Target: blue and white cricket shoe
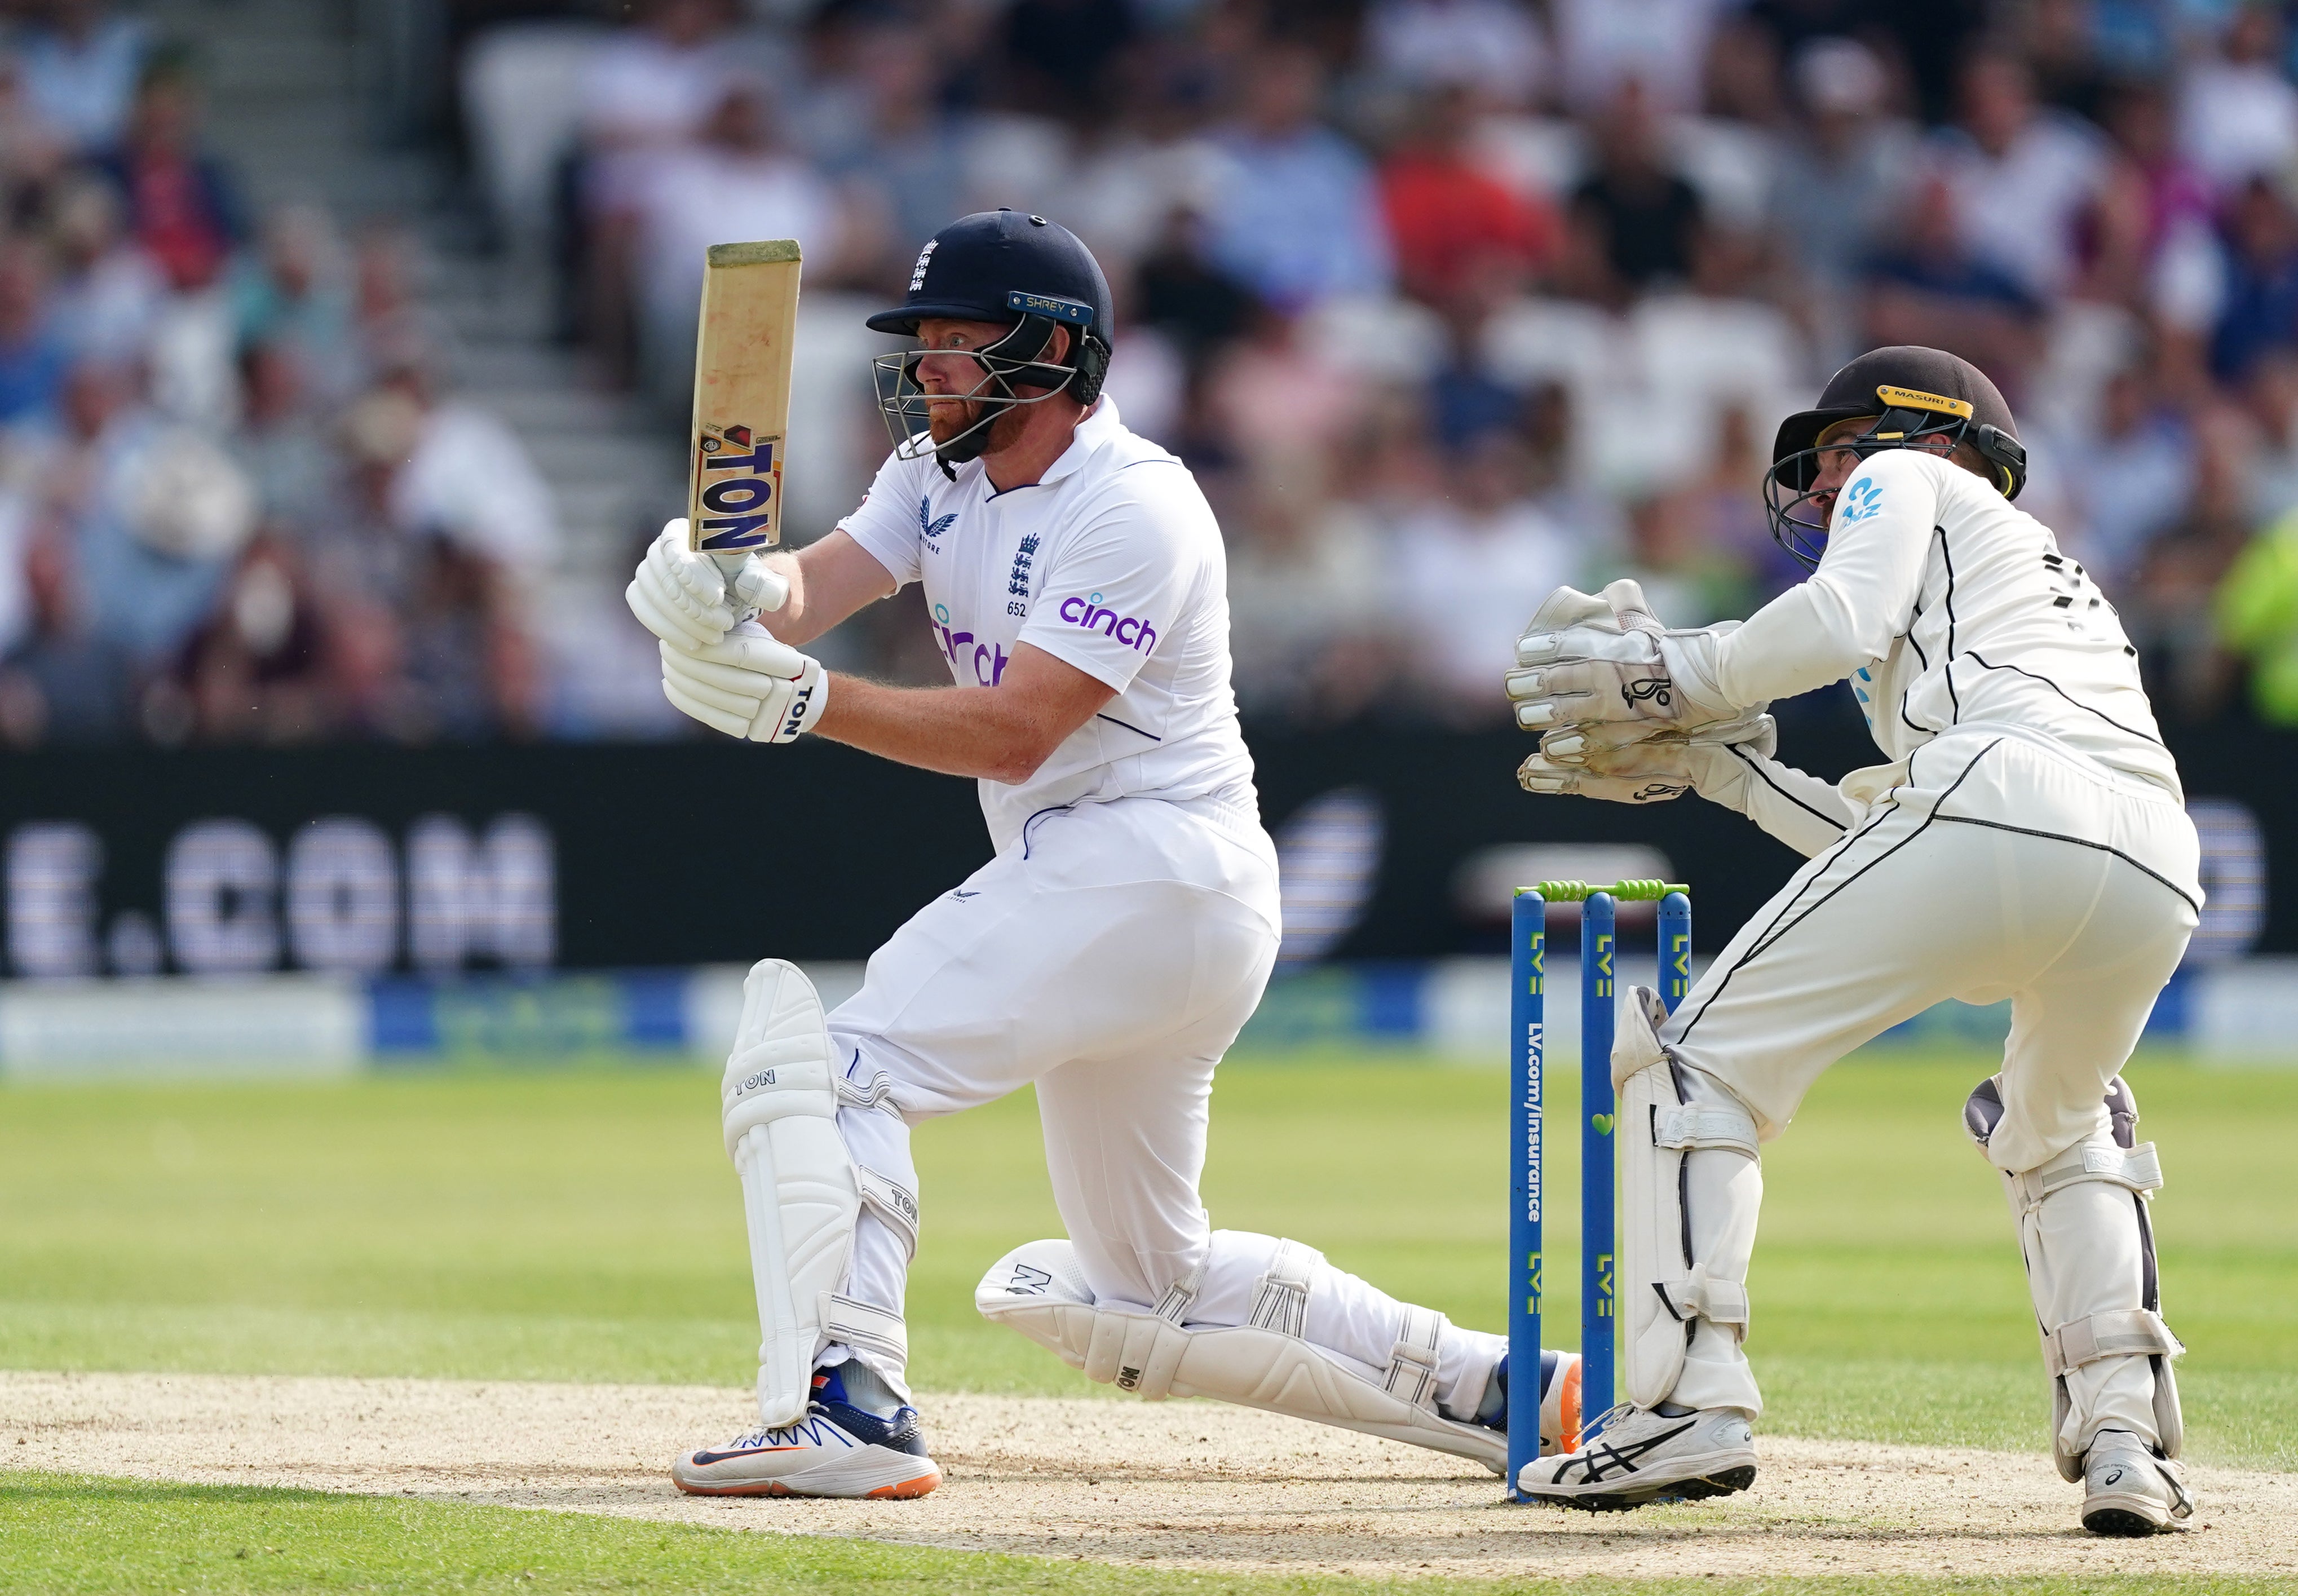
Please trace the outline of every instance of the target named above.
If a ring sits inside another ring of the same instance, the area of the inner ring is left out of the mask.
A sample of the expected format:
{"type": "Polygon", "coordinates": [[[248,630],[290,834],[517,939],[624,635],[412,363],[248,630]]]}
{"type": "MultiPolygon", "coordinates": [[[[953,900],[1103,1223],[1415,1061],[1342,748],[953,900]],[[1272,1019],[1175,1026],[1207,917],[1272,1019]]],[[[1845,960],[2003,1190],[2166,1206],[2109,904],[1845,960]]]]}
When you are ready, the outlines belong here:
{"type": "Polygon", "coordinates": [[[672,1470],[674,1482],[682,1492],[702,1495],[799,1496],[880,1500],[920,1498],[940,1484],[940,1471],[927,1452],[917,1410],[906,1404],[882,1417],[850,1402],[840,1366],[816,1370],[807,1414],[793,1426],[748,1433],[717,1448],[694,1451],[678,1459],[672,1470]]]}

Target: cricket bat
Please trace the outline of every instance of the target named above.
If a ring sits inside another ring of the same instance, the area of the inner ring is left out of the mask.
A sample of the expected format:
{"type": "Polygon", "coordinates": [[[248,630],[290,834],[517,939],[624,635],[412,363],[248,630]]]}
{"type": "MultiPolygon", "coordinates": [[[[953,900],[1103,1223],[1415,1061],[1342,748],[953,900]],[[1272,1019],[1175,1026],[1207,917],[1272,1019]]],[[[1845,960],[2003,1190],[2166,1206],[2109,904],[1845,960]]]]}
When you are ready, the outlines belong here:
{"type": "Polygon", "coordinates": [[[781,542],[782,468],[792,373],[792,345],[801,271],[800,246],[794,239],[713,244],[707,250],[698,323],[692,422],[689,516],[690,549],[713,557],[730,577],[750,553],[781,542]]]}

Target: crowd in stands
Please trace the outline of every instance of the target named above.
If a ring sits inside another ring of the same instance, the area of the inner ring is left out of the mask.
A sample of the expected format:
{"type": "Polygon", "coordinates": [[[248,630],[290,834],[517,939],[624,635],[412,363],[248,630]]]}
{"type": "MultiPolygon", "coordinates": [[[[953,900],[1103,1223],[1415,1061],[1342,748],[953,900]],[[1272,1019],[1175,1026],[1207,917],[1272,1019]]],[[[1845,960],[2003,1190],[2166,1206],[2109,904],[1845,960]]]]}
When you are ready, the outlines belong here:
{"type": "MultiPolygon", "coordinates": [[[[1847,357],[1880,343],[1930,343],[1970,357],[2011,397],[2034,463],[2025,499],[2119,606],[2166,718],[2298,720],[2298,46],[2285,6],[2230,0],[1941,0],[1916,8],[1809,0],[646,0],[613,5],[459,6],[460,152],[510,251],[540,191],[558,304],[590,378],[674,434],[682,425],[703,244],[729,238],[797,236],[808,260],[789,474],[796,537],[826,533],[883,456],[859,316],[898,293],[922,241],[961,212],[1010,204],[1070,225],[1110,270],[1120,318],[1111,401],[1197,471],[1228,536],[1240,696],[1251,724],[1495,723],[1509,639],[1550,587],[1635,575],[1672,624],[1742,616],[1802,574],[1771,541],[1757,492],[1775,426],[1847,357]],[[522,191],[490,153],[525,148],[548,157],[522,191]],[[571,65],[520,77],[522,51],[571,65]]],[[[558,529],[512,436],[445,395],[407,237],[384,230],[345,240],[315,211],[250,219],[199,140],[194,80],[135,22],[87,0],[20,1],[0,73],[0,739],[464,738],[554,732],[550,670],[506,568],[552,558],[558,529]]],[[[844,643],[836,664],[934,680],[924,619],[897,607],[844,643]]]]}
{"type": "Polygon", "coordinates": [[[387,230],[346,239],[317,208],[250,215],[234,175],[203,144],[198,64],[135,17],[88,0],[10,5],[0,50],[0,746],[147,740],[167,744],[368,736],[414,740],[521,734],[542,724],[548,694],[506,564],[549,558],[555,528],[521,446],[496,421],[440,399],[437,337],[421,301],[409,239],[387,230]]]}
{"type": "MultiPolygon", "coordinates": [[[[570,288],[601,368],[624,383],[683,383],[698,243],[725,229],[804,240],[810,292],[881,296],[899,283],[919,243],[956,212],[1001,203],[1058,217],[1092,244],[1114,279],[1121,328],[1109,389],[1128,423],[1182,453],[1212,494],[1229,541],[1240,694],[1251,718],[1319,724],[1373,714],[1484,724],[1500,712],[1492,684],[1528,603],[1557,583],[1637,575],[1671,623],[1741,616],[1800,574],[1772,543],[1756,492],[1775,423],[1848,356],[1881,342],[1936,343],[1977,361],[2012,397],[2035,462],[2027,500],[2121,608],[2169,717],[2211,716],[2248,687],[2269,718],[2298,722],[2298,89],[2284,7],[2226,0],[1952,0],[1899,9],[1832,0],[1014,0],[1000,4],[865,0],[743,11],[721,0],[658,0],[598,45],[584,78],[570,288]]],[[[798,436],[794,457],[857,489],[872,451],[798,436]]]]}

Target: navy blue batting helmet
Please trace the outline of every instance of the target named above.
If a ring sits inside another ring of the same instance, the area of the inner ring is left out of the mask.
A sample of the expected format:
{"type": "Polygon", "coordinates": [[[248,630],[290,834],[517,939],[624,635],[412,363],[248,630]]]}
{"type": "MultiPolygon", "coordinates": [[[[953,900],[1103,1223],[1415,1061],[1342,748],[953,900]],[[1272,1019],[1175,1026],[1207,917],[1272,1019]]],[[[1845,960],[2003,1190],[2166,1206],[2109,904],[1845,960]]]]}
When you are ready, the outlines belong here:
{"type": "MultiPolygon", "coordinates": [[[[987,411],[973,426],[934,449],[946,467],[976,457],[987,443],[988,425],[997,413],[1015,404],[1039,402],[1060,391],[1089,406],[1099,395],[1113,343],[1113,311],[1107,280],[1089,249],[1069,230],[1042,217],[1003,209],[967,215],[939,231],[920,252],[902,304],[867,318],[872,330],[915,336],[921,321],[933,318],[1013,324],[1012,333],[977,351],[984,381],[965,398],[983,402],[987,411]],[[1043,360],[1058,326],[1070,330],[1070,352],[1062,363],[1043,360]],[[1037,391],[1025,398],[1015,386],[1037,391]]],[[[898,449],[922,454],[930,411],[916,382],[915,353],[880,357],[880,401],[898,449]]]]}

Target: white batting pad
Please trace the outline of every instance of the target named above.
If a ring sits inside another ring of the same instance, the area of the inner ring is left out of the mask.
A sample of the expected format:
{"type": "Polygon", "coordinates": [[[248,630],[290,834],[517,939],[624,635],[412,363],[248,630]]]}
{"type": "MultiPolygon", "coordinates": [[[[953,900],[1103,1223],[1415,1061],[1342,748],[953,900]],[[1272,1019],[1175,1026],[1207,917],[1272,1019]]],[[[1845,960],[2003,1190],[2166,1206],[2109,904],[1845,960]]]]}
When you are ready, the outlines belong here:
{"type": "Polygon", "coordinates": [[[745,981],[743,1013],[721,1087],[725,1141],[740,1178],[762,1332],[757,1387],[761,1421],[767,1428],[796,1423],[806,1411],[814,1360],[822,1348],[824,1308],[843,1281],[863,1194],[861,1179],[835,1123],[840,1096],[822,1005],[809,980],[789,963],[768,959],[755,965],[745,981]]]}
{"type": "Polygon", "coordinates": [[[1666,1012],[1656,992],[1636,986],[1621,1005],[1611,1064],[1618,1101],[1616,1135],[1621,1174],[1620,1294],[1625,1319],[1624,1394],[1637,1406],[1653,1409],[1676,1391],[1699,1319],[1705,1319],[1744,1341],[1750,1311],[1745,1284],[1759,1189],[1757,1129],[1750,1113],[1724,1092],[1709,1093],[1715,1100],[1687,1101],[1674,1064],[1657,1036],[1666,1012]]]}
{"type": "MultiPolygon", "coordinates": [[[[2154,1144],[2136,1142],[2136,1096],[2118,1075],[2104,1095],[2111,1127],[2083,1139],[2038,1168],[2016,1171],[1998,1169],[2019,1231],[2053,1399],[2054,1460],[2064,1479],[2081,1481],[2091,1437],[2101,1428],[2128,1429],[2143,1435],[2149,1427],[2166,1458],[2178,1459],[2183,1445],[2183,1418],[2171,1360],[2186,1350],[2159,1314],[2158,1271],[2147,1206],[2163,1181],[2154,1144]]],[[[2003,1112],[1999,1077],[1991,1077],[1971,1094],[1964,1121],[1983,1155],[2003,1112]]]]}
{"type": "Polygon", "coordinates": [[[1095,1303],[1067,1239],[1027,1243],[994,1264],[976,1289],[977,1311],[1036,1342],[1095,1380],[1153,1401],[1173,1397],[1208,1397],[1397,1440],[1469,1459],[1504,1475],[1508,1444],[1500,1431],[1444,1418],[1436,1411],[1433,1374],[1436,1350],[1448,1321],[1434,1311],[1409,1307],[1388,1368],[1373,1379],[1329,1355],[1302,1335],[1310,1271],[1324,1262],[1321,1254],[1298,1243],[1284,1241],[1253,1293],[1250,1324],[1232,1327],[1180,1323],[1194,1294],[1185,1285],[1168,1293],[1157,1310],[1095,1303]]]}

